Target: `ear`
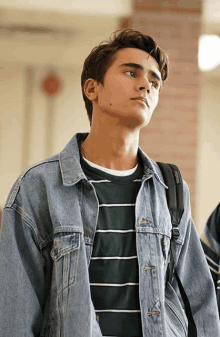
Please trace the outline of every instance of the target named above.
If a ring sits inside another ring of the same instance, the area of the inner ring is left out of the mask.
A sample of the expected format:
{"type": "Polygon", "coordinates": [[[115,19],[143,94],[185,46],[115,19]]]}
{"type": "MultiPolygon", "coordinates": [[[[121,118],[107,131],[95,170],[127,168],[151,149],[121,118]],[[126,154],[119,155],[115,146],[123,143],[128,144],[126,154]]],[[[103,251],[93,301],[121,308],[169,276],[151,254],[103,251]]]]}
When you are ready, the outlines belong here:
{"type": "Polygon", "coordinates": [[[94,101],[96,99],[97,95],[97,90],[98,84],[97,86],[97,81],[91,78],[87,79],[84,85],[84,92],[87,97],[90,101],[94,101]]]}

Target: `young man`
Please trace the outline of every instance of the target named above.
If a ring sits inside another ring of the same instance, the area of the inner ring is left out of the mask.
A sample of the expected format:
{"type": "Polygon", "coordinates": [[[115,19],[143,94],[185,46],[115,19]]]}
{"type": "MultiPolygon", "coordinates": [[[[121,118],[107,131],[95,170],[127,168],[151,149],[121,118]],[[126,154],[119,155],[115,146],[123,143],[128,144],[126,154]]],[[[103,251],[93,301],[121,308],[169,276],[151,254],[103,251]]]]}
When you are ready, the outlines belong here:
{"type": "MultiPolygon", "coordinates": [[[[171,221],[166,198],[166,187],[157,164],[146,156],[138,146],[140,129],[148,124],[159,99],[159,93],[168,71],[168,60],[166,55],[156,44],[152,38],[132,30],[126,30],[114,35],[113,41],[95,47],[85,61],[82,76],[82,90],[91,127],[90,134],[76,134],[61,153],[33,166],[21,175],[11,190],[4,209],[0,248],[0,335],[14,337],[34,336],[91,337],[111,336],[124,337],[179,337],[187,336],[187,320],[175,278],[171,284],[166,282],[166,270],[170,256],[171,221]]],[[[213,282],[191,217],[188,190],[184,182],[184,212],[180,225],[180,236],[176,250],[178,273],[189,298],[199,337],[220,336],[217,306],[213,282]]]]}

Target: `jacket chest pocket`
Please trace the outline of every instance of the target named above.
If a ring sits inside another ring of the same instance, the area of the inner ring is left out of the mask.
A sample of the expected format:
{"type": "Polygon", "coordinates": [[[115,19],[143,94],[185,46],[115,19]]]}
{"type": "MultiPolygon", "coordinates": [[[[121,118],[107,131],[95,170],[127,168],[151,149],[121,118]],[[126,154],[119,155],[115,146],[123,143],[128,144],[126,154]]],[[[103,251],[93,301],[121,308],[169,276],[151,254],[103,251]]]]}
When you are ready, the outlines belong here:
{"type": "Polygon", "coordinates": [[[71,233],[59,233],[55,234],[53,245],[51,252],[51,256],[54,262],[53,271],[53,285],[57,288],[58,294],[64,289],[74,283],[77,275],[77,269],[79,252],[80,242],[80,232],[73,232],[71,233]]]}

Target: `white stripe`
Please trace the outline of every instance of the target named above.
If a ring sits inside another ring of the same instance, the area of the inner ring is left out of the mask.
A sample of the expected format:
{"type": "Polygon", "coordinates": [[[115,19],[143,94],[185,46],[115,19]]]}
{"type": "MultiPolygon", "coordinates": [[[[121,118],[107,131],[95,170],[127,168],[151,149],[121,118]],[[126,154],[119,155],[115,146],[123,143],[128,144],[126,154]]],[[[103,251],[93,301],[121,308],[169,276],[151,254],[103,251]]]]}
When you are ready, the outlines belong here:
{"type": "Polygon", "coordinates": [[[220,280],[217,280],[217,283],[220,283],[220,280]]]}
{"type": "Polygon", "coordinates": [[[116,207],[129,206],[135,206],[135,202],[134,204],[102,204],[98,206],[101,207],[113,207],[118,206],[116,207]]]}
{"type": "Polygon", "coordinates": [[[143,180],[139,179],[136,179],[132,182],[141,182],[143,180]]]}
{"type": "Polygon", "coordinates": [[[216,270],[209,265],[209,267],[214,273],[219,274],[220,274],[220,272],[216,270]]]}
{"type": "Polygon", "coordinates": [[[205,254],[206,258],[214,265],[218,267],[219,267],[219,265],[213,261],[210,257],[205,254]]]}
{"type": "Polygon", "coordinates": [[[136,313],[141,311],[139,310],[118,310],[110,309],[108,310],[95,310],[95,312],[110,312],[125,313],[136,313]]]}
{"type": "Polygon", "coordinates": [[[93,180],[89,180],[89,182],[94,183],[101,183],[106,182],[110,183],[112,181],[106,180],[101,180],[97,181],[93,180]]]}
{"type": "Polygon", "coordinates": [[[104,230],[98,229],[100,230],[96,230],[96,232],[109,233],[107,232],[120,233],[126,233],[131,232],[135,232],[137,231],[133,229],[125,230],[104,230]]]}
{"type": "Polygon", "coordinates": [[[92,260],[97,260],[99,259],[104,260],[119,259],[125,260],[128,259],[133,259],[137,258],[137,256],[123,257],[115,256],[113,257],[91,257],[92,260]]]}
{"type": "Polygon", "coordinates": [[[219,291],[220,287],[217,287],[217,291],[218,289],[219,291]]]}
{"type": "Polygon", "coordinates": [[[138,163],[134,168],[127,170],[118,170],[106,168],[97,164],[94,163],[90,161],[84,157],[83,158],[89,165],[98,169],[107,173],[118,176],[126,176],[131,175],[134,171],[135,173],[135,171],[138,166],[138,163]]]}
{"type": "Polygon", "coordinates": [[[139,285],[139,283],[129,283],[119,284],[105,283],[106,284],[100,283],[90,283],[90,286],[104,286],[119,287],[130,286],[139,285]]]}

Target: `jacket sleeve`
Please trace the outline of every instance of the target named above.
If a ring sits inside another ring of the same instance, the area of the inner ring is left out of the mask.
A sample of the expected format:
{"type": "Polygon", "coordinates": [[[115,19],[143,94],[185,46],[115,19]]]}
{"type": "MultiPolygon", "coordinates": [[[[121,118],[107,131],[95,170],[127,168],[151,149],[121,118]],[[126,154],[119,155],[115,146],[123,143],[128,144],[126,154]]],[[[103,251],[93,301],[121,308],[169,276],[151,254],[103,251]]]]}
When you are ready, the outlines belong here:
{"type": "Polygon", "coordinates": [[[13,207],[5,207],[3,211],[2,226],[0,236],[0,328],[0,336],[21,337],[25,337],[39,336],[42,324],[43,314],[43,308],[45,304],[46,283],[45,276],[46,262],[37,242],[37,237],[32,222],[22,211],[22,209],[13,204],[13,207]]]}
{"type": "Polygon", "coordinates": [[[214,210],[208,219],[204,228],[203,231],[201,238],[202,242],[212,250],[218,256],[220,256],[220,202],[217,207],[214,210]]]}
{"type": "MultiPolygon", "coordinates": [[[[207,337],[220,336],[220,326],[218,314],[217,301],[213,282],[203,250],[192,219],[191,220],[189,201],[189,195],[187,186],[184,182],[184,198],[185,202],[184,209],[184,213],[180,225],[180,230],[183,241],[182,247],[179,252],[179,256],[177,262],[177,271],[189,300],[191,306],[192,312],[197,328],[197,335],[200,337],[207,337]]],[[[177,289],[176,281],[174,280],[174,287],[177,289]]]]}
{"type": "Polygon", "coordinates": [[[218,307],[219,315],[220,317],[220,291],[219,287],[220,277],[219,271],[220,259],[220,204],[214,209],[214,210],[208,219],[202,233],[201,237],[201,241],[202,245],[209,267],[215,286],[217,298],[218,307]]]}

